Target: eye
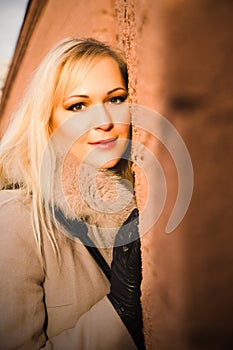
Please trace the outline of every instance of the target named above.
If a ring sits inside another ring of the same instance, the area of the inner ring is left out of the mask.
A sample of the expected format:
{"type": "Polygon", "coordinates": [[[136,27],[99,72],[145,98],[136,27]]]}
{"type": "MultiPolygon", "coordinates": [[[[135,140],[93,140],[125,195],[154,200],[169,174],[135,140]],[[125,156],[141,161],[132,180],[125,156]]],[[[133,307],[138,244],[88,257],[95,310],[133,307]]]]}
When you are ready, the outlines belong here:
{"type": "Polygon", "coordinates": [[[127,95],[122,95],[124,96],[115,96],[111,98],[107,101],[109,104],[120,104],[122,103],[127,99],[127,95]]]}
{"type": "Polygon", "coordinates": [[[74,112],[81,111],[85,110],[86,106],[87,105],[83,102],[79,102],[79,103],[72,104],[71,106],[67,108],[67,110],[74,111],[74,112]]]}

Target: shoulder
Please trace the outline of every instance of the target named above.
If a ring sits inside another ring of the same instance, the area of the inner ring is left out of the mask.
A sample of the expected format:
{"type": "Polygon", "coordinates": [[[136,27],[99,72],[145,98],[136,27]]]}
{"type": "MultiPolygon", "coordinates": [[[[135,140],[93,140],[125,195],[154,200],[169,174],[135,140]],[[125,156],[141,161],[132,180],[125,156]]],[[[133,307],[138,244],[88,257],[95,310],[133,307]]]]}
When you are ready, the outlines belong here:
{"type": "Polygon", "coordinates": [[[31,206],[31,200],[26,197],[20,190],[2,190],[0,193],[0,222],[1,228],[9,224],[11,228],[15,225],[19,226],[19,224],[22,224],[30,218],[31,206]]]}
{"type": "Polygon", "coordinates": [[[4,190],[0,192],[0,244],[5,247],[14,242],[13,247],[17,248],[19,244],[26,243],[25,248],[29,245],[34,247],[36,243],[34,236],[31,221],[31,200],[27,198],[22,194],[20,190],[4,190]]]}
{"type": "Polygon", "coordinates": [[[31,199],[27,198],[25,194],[20,190],[18,189],[14,189],[16,190],[1,190],[0,193],[0,210],[3,210],[7,208],[12,208],[16,206],[18,206],[16,207],[22,206],[22,208],[28,206],[29,203],[31,203],[31,199]]]}
{"type": "Polygon", "coordinates": [[[39,250],[37,246],[35,237],[32,226],[31,217],[31,200],[22,194],[20,190],[5,190],[0,192],[0,266],[0,270],[5,279],[9,278],[4,274],[11,275],[11,271],[13,268],[12,274],[16,279],[16,274],[25,278],[24,274],[30,274],[30,271],[39,278],[42,278],[43,270],[41,263],[39,250]]]}

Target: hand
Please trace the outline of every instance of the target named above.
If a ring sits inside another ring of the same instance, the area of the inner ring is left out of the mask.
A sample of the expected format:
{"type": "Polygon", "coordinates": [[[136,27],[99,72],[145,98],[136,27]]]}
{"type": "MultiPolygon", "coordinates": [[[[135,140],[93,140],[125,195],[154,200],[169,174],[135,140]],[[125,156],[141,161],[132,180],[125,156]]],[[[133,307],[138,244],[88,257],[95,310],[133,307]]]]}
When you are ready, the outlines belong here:
{"type": "Polygon", "coordinates": [[[112,303],[134,340],[139,350],[145,349],[144,340],[142,329],[143,325],[142,318],[142,311],[140,299],[141,294],[140,287],[142,278],[141,265],[141,261],[140,240],[138,232],[138,211],[135,209],[120,229],[117,234],[115,241],[115,246],[113,252],[113,259],[111,267],[112,271],[110,294],[107,296],[112,303]]]}

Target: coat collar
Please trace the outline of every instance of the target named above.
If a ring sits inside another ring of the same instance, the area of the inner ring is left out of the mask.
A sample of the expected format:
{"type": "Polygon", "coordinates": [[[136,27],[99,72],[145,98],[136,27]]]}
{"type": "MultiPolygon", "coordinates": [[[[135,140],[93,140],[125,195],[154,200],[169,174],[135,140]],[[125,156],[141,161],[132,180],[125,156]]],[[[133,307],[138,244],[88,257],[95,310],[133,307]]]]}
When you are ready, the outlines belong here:
{"type": "Polygon", "coordinates": [[[63,163],[59,162],[56,170],[55,179],[54,201],[55,205],[61,209],[67,218],[79,218],[95,228],[105,229],[108,228],[115,229],[120,227],[127,218],[131,212],[136,206],[133,188],[129,181],[123,179],[113,171],[104,169],[98,169],[86,164],[78,165],[74,156],[70,155],[65,158],[63,163]]]}

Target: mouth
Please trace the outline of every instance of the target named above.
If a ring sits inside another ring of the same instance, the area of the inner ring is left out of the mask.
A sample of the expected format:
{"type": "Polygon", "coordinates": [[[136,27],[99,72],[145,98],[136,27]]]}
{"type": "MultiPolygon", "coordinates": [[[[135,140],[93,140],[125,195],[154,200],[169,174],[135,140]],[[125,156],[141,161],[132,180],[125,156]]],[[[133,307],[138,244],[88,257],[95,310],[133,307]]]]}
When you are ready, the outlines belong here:
{"type": "Polygon", "coordinates": [[[89,144],[95,147],[102,149],[109,149],[115,146],[117,141],[117,138],[110,138],[110,139],[95,141],[97,142],[90,142],[89,144]]]}

